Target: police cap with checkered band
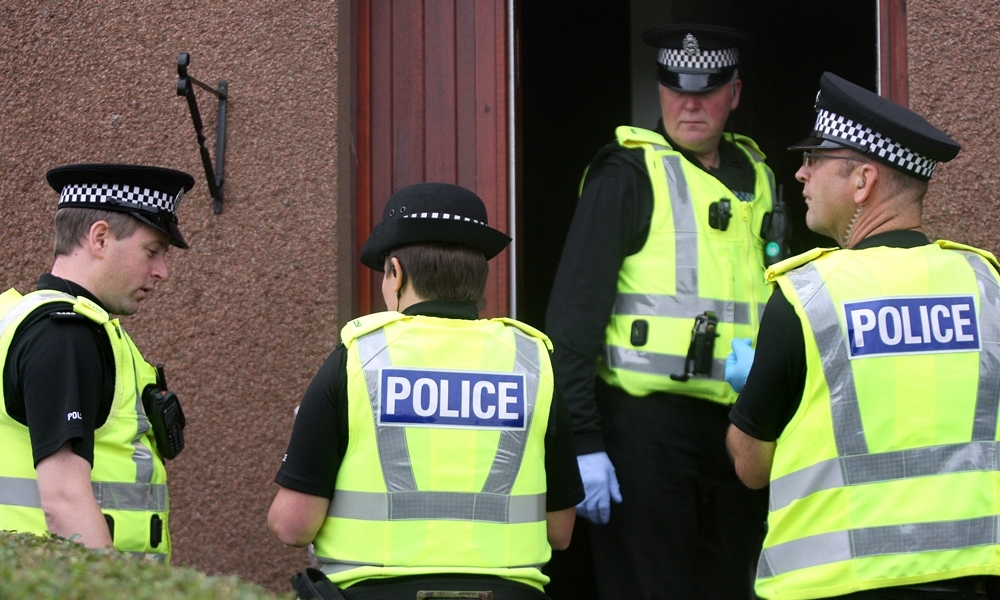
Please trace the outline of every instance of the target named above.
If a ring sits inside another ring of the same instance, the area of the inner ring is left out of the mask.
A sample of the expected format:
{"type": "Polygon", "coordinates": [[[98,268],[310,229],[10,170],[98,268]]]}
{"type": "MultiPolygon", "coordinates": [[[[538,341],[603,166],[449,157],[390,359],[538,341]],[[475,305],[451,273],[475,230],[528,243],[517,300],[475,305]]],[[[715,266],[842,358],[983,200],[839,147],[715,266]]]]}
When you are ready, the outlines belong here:
{"type": "Polygon", "coordinates": [[[46,179],[52,188],[61,194],[57,209],[72,207],[87,208],[127,213],[142,222],[167,235],[172,245],[184,249],[189,248],[178,227],[177,208],[185,192],[189,191],[195,183],[193,177],[185,172],[153,166],[114,164],[74,164],[54,168],[47,172],[46,179]]]}
{"type": "Polygon", "coordinates": [[[732,80],[739,63],[739,46],[749,45],[750,37],[743,32],[725,27],[695,24],[682,24],[661,27],[643,32],[642,39],[646,44],[659,48],[657,59],[658,65],[658,80],[665,86],[678,92],[709,92],[732,80]]]}
{"type": "Polygon", "coordinates": [[[394,248],[414,243],[435,242],[453,243],[479,250],[489,259],[500,253],[512,240],[509,236],[488,226],[487,210],[483,201],[473,192],[460,186],[444,183],[418,183],[401,188],[389,198],[384,209],[381,222],[376,225],[361,250],[361,263],[378,272],[384,271],[384,255],[394,248]]]}
{"type": "Polygon", "coordinates": [[[871,91],[826,71],[821,77],[820,88],[815,104],[817,118],[811,135],[788,149],[798,150],[849,148],[922,181],[930,180],[938,163],[952,160],[961,149],[960,144],[932,125],[921,116],[871,91]]]}

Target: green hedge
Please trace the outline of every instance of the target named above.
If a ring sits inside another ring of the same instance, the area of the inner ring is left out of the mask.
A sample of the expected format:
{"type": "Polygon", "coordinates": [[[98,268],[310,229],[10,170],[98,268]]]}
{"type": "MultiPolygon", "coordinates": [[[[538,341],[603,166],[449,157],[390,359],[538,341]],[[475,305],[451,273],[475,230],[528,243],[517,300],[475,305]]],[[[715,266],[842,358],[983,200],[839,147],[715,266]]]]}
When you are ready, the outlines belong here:
{"type": "Polygon", "coordinates": [[[94,599],[123,600],[165,600],[174,599],[197,600],[235,599],[244,600],[260,600],[291,599],[295,594],[275,595],[257,585],[245,582],[236,577],[211,577],[187,567],[172,567],[109,550],[90,550],[80,545],[55,536],[41,537],[30,534],[0,531],[0,599],[47,599],[74,600],[94,599]]]}

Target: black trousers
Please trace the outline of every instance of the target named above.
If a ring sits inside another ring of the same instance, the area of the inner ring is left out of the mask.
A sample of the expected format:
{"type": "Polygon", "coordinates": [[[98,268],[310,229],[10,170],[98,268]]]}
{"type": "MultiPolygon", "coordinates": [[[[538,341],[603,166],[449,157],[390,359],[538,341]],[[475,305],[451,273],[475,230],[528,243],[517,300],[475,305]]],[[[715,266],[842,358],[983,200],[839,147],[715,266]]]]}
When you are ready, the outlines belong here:
{"type": "Polygon", "coordinates": [[[343,590],[343,594],[347,600],[415,600],[418,591],[427,590],[470,591],[493,591],[494,600],[550,600],[544,593],[528,585],[498,577],[474,575],[425,575],[366,580],[343,590]]]}
{"type": "Polygon", "coordinates": [[[608,526],[590,526],[596,576],[601,600],[671,599],[744,600],[753,598],[753,581],[764,533],[767,511],[767,490],[749,490],[739,481],[725,447],[729,407],[702,400],[666,394],[635,398],[599,383],[607,451],[617,473],[624,502],[613,505],[608,526]]]}

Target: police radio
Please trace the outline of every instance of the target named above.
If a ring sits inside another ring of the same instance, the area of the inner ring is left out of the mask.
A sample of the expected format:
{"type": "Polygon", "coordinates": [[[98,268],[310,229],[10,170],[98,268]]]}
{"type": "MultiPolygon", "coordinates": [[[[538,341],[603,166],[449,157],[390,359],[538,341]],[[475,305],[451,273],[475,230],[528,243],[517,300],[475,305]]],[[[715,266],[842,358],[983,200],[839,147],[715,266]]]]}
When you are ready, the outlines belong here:
{"type": "Polygon", "coordinates": [[[774,201],[772,211],[765,214],[762,221],[761,236],[764,241],[764,267],[769,267],[791,256],[788,244],[788,239],[791,235],[791,224],[786,205],[783,200],[783,185],[779,184],[777,188],[777,197],[774,201]]]}
{"type": "Polygon", "coordinates": [[[693,377],[708,377],[712,375],[715,341],[718,336],[717,329],[719,319],[713,311],[706,311],[702,314],[697,316],[692,330],[690,344],[685,361],[684,374],[670,374],[672,380],[684,382],[693,377]]]}
{"type": "Polygon", "coordinates": [[[147,385],[142,394],[143,405],[161,455],[166,459],[173,459],[184,449],[183,429],[187,423],[180,404],[175,394],[167,389],[163,364],[156,365],[157,377],[156,384],[147,385]]]}

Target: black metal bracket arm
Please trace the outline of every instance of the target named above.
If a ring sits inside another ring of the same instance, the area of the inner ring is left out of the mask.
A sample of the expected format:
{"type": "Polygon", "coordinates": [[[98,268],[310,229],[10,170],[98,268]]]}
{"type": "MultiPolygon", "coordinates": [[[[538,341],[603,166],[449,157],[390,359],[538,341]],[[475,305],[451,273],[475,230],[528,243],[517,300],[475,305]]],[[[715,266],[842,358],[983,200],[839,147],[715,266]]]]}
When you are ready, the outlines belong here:
{"type": "Polygon", "coordinates": [[[177,95],[186,97],[196,132],[202,161],[208,183],[210,194],[213,199],[213,213],[218,214],[222,213],[223,195],[226,116],[228,93],[228,83],[220,79],[217,90],[189,75],[187,71],[190,61],[190,53],[179,53],[177,61],[178,79],[176,89],[177,95]],[[218,97],[218,109],[216,127],[216,163],[213,170],[211,155],[205,145],[206,137],[203,133],[203,124],[198,107],[193,87],[191,83],[218,97]]]}

